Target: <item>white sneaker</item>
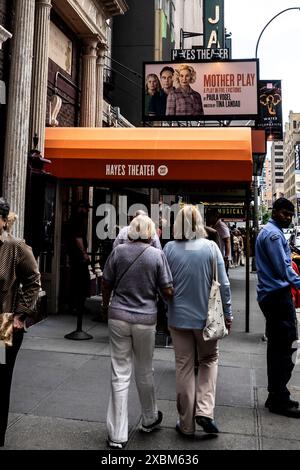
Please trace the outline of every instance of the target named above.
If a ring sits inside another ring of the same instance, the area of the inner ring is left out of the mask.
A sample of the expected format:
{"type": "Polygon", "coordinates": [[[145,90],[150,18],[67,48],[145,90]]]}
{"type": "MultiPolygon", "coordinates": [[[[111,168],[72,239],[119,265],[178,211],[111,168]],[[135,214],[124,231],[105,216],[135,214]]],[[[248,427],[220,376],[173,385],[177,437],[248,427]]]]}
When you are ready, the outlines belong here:
{"type": "Polygon", "coordinates": [[[107,446],[112,449],[122,449],[126,447],[127,442],[117,442],[113,441],[109,438],[107,438],[107,446]]]}

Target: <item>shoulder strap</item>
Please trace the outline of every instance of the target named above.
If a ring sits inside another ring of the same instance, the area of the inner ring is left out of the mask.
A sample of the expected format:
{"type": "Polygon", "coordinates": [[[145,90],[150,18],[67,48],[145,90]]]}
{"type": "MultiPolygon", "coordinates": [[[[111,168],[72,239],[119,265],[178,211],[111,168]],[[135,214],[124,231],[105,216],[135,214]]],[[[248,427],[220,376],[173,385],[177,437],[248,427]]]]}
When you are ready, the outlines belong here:
{"type": "Polygon", "coordinates": [[[213,241],[211,241],[211,243],[213,254],[213,264],[212,268],[213,272],[213,278],[217,283],[218,281],[218,271],[217,260],[217,256],[216,243],[213,241]]]}
{"type": "Polygon", "coordinates": [[[127,266],[127,267],[123,272],[117,281],[114,287],[114,290],[115,292],[120,282],[124,276],[128,271],[135,263],[140,257],[150,246],[149,244],[146,248],[141,251],[138,255],[132,262],[132,263],[127,266]]]}

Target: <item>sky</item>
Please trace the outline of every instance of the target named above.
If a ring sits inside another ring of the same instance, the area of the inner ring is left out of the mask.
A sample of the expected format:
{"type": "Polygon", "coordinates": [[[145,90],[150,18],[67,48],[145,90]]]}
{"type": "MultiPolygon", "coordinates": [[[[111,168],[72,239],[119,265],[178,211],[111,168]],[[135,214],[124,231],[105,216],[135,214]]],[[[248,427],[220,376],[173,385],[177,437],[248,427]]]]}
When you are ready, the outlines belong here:
{"type": "MultiPolygon", "coordinates": [[[[289,111],[300,112],[300,54],[299,50],[300,10],[293,10],[284,13],[272,21],[263,34],[259,42],[258,55],[260,62],[260,79],[282,79],[282,85],[283,123],[288,120],[289,111]]],[[[225,0],[225,26],[228,32],[232,33],[232,59],[254,58],[257,41],[261,31],[271,18],[282,10],[292,7],[300,7],[300,0],[225,0]]]]}

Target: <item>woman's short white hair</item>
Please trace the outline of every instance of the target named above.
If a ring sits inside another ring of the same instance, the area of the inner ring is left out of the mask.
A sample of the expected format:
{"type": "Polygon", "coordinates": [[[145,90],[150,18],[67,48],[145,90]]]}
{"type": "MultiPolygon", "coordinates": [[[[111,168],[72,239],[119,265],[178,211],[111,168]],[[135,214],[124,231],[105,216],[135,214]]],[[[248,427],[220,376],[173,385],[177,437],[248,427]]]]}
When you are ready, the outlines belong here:
{"type": "Polygon", "coordinates": [[[191,76],[190,84],[191,84],[195,83],[196,79],[196,73],[195,68],[187,64],[182,64],[177,68],[175,70],[174,78],[175,84],[179,85],[180,83],[180,73],[184,70],[189,72],[191,76]]]}
{"type": "Polygon", "coordinates": [[[155,226],[154,222],[146,215],[139,215],[134,218],[130,224],[128,232],[128,237],[132,240],[144,240],[153,239],[156,233],[155,226]]]}
{"type": "Polygon", "coordinates": [[[205,230],[202,217],[199,211],[195,206],[191,205],[185,205],[178,213],[175,220],[174,225],[174,239],[181,240],[191,240],[197,238],[204,238],[208,235],[205,230]]]}

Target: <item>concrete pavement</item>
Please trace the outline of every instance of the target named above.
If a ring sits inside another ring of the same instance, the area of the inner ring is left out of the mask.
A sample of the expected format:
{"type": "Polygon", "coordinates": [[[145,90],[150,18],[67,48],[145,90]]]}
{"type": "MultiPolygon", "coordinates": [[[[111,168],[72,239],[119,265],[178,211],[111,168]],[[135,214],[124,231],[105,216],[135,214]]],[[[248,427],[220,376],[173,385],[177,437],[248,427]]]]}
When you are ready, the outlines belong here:
{"type": "MultiPolygon", "coordinates": [[[[84,320],[84,329],[94,336],[92,340],[78,342],[65,339],[64,335],[75,329],[76,317],[64,315],[50,316],[27,333],[16,364],[12,390],[9,426],[5,450],[34,449],[98,450],[105,449],[106,428],[105,424],[110,382],[110,363],[107,328],[106,324],[92,321],[99,304],[97,297],[89,301],[91,312],[84,320]]],[[[206,449],[300,449],[300,420],[273,415],[263,407],[267,395],[266,384],[266,344],[260,340],[264,329],[264,321],[255,300],[256,277],[251,273],[251,301],[250,334],[245,333],[244,295],[245,291],[245,270],[241,267],[229,270],[233,296],[234,324],[232,334],[220,342],[220,358],[215,417],[221,432],[214,439],[199,430],[194,440],[187,440],[178,435],[174,429],[177,418],[175,384],[174,355],[172,348],[156,348],[154,364],[159,409],[165,413],[161,429],[149,434],[139,433],[140,413],[136,389],[133,379],[129,395],[129,411],[130,433],[127,449],[200,451],[206,449]]],[[[293,396],[300,401],[300,368],[298,364],[294,371],[290,386],[293,396]]]]}

